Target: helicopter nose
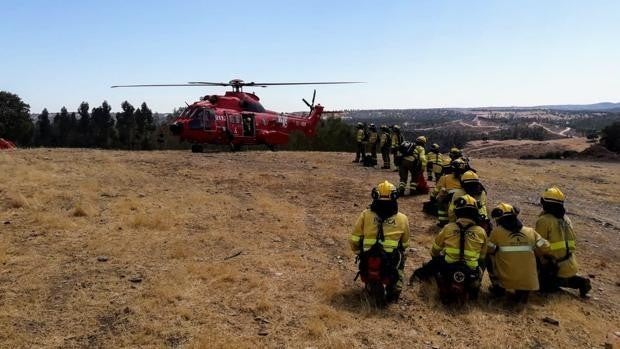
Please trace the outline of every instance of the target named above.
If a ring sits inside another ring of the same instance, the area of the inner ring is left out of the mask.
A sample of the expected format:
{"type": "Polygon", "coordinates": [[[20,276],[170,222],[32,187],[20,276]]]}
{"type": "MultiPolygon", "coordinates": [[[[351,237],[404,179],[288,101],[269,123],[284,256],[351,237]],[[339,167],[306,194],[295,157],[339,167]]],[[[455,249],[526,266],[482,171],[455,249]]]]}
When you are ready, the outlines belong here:
{"type": "Polygon", "coordinates": [[[180,135],[182,131],[183,127],[184,126],[180,123],[176,122],[169,126],[170,131],[175,135],[180,135]]]}

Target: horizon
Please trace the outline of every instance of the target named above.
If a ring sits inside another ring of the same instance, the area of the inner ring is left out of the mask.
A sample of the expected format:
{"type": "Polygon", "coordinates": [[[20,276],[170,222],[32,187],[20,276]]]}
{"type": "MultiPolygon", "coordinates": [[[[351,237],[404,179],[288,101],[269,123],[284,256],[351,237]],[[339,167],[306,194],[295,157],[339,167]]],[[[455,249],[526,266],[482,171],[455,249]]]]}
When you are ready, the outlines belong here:
{"type": "Polygon", "coordinates": [[[221,94],[225,89],[144,88],[111,90],[109,86],[122,84],[182,83],[195,80],[228,81],[234,78],[265,82],[354,80],[367,83],[351,86],[308,86],[245,90],[257,93],[266,108],[276,111],[305,111],[301,98],[308,98],[317,87],[317,101],[329,110],[410,109],[526,108],[550,105],[580,105],[619,100],[620,82],[620,45],[611,45],[620,35],[620,25],[614,15],[620,12],[620,3],[611,0],[589,3],[557,1],[494,2],[390,3],[378,7],[368,0],[354,6],[326,1],[305,4],[241,2],[244,11],[230,11],[233,6],[196,1],[179,4],[163,1],[126,3],[115,0],[97,4],[68,1],[59,6],[43,1],[8,1],[0,18],[0,28],[5,34],[0,43],[9,49],[0,52],[2,89],[19,95],[38,114],[42,109],[59,110],[64,105],[72,112],[83,100],[96,107],[106,99],[116,113],[125,99],[135,106],[145,101],[155,112],[167,113],[206,94],[221,94]]]}

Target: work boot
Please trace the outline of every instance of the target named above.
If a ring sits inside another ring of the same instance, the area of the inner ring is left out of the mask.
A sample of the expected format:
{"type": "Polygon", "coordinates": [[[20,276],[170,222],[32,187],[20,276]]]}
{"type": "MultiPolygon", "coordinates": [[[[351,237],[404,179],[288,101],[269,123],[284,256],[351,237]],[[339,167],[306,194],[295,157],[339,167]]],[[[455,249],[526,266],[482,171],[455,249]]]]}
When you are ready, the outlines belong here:
{"type": "Polygon", "coordinates": [[[588,293],[591,289],[592,288],[591,283],[589,279],[584,278],[584,280],[582,284],[579,288],[580,296],[582,298],[589,298],[588,293]]]}
{"type": "Polygon", "coordinates": [[[387,292],[386,297],[386,302],[389,303],[397,303],[400,297],[401,292],[396,290],[391,290],[387,292]]]}

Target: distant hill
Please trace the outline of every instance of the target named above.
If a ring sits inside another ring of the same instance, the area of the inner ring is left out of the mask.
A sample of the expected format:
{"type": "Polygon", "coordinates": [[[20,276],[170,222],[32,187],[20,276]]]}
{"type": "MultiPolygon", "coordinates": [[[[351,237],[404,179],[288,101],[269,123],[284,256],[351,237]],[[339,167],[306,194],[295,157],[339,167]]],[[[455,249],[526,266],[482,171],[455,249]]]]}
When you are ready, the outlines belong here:
{"type": "Polygon", "coordinates": [[[592,104],[556,105],[547,105],[532,107],[535,108],[539,108],[555,110],[576,111],[620,111],[620,103],[604,102],[592,104]]]}

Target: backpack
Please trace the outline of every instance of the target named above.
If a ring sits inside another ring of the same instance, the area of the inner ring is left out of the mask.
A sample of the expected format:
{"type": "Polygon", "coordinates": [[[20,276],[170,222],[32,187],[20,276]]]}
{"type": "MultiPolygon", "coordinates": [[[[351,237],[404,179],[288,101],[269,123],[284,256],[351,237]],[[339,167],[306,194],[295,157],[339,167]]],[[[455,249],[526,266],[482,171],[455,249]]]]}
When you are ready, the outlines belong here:
{"type": "Polygon", "coordinates": [[[354,280],[360,277],[365,284],[374,283],[380,283],[386,285],[393,284],[396,280],[398,276],[393,265],[391,255],[384,251],[381,242],[384,241],[383,226],[383,221],[379,219],[378,226],[377,240],[375,243],[368,251],[362,251],[358,257],[359,259],[359,270],[354,280]]]}
{"type": "Polygon", "coordinates": [[[437,282],[441,299],[448,301],[456,299],[461,300],[467,299],[467,293],[474,297],[477,296],[477,291],[480,285],[480,273],[479,269],[473,270],[466,265],[464,256],[466,231],[475,224],[463,226],[457,222],[459,229],[460,238],[459,245],[459,261],[454,263],[442,263],[442,267],[437,276],[437,282]]]}

